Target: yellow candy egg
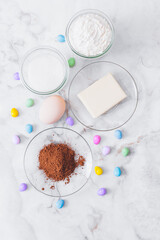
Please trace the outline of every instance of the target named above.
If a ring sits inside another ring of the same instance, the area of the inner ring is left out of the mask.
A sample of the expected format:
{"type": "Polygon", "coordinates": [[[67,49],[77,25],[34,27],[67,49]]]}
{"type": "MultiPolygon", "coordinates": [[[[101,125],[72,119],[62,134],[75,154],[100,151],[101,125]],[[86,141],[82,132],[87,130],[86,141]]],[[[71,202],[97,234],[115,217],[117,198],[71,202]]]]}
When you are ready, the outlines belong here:
{"type": "Polygon", "coordinates": [[[17,117],[19,114],[18,110],[16,108],[12,108],[11,111],[11,116],[13,117],[17,117]]]}
{"type": "Polygon", "coordinates": [[[95,172],[97,175],[101,175],[103,172],[102,168],[97,166],[95,168],[95,172]]]}

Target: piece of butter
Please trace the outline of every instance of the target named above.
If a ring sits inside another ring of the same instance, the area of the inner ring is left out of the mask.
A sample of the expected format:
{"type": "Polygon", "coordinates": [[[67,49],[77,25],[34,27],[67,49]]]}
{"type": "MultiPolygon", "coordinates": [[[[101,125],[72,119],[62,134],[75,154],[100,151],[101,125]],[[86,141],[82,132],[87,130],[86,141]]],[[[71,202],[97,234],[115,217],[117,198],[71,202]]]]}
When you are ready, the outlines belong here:
{"type": "Polygon", "coordinates": [[[93,118],[97,118],[98,117],[119,103],[128,96],[126,94],[123,90],[113,76],[109,72],[109,74],[105,76],[98,80],[87,88],[78,94],[78,97],[84,105],[93,118]]]}

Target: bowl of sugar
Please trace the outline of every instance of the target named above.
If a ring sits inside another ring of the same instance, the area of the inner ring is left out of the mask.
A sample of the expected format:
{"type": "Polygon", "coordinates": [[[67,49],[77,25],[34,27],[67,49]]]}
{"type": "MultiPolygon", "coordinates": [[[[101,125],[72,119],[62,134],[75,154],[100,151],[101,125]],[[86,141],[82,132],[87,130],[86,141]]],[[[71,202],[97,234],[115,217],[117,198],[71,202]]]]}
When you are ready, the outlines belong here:
{"type": "Polygon", "coordinates": [[[69,69],[67,61],[63,55],[56,49],[51,47],[45,46],[41,46],[43,47],[35,48],[26,53],[21,63],[21,78],[22,82],[27,89],[36,94],[43,95],[47,95],[55,93],[64,87],[65,84],[68,78],[68,75],[69,69]]]}

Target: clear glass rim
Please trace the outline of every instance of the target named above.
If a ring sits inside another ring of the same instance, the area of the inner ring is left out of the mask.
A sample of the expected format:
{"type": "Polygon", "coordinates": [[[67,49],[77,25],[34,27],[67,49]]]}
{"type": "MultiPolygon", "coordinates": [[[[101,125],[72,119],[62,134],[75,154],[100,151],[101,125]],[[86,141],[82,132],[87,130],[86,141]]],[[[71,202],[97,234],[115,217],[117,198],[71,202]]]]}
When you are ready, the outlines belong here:
{"type": "Polygon", "coordinates": [[[79,133],[74,130],[68,128],[62,127],[50,127],[52,128],[48,128],[43,130],[38,133],[31,139],[27,145],[27,146],[24,153],[23,161],[23,165],[25,173],[26,176],[29,182],[34,188],[35,189],[39,192],[45,195],[52,197],[65,197],[70,196],[78,192],[87,184],[89,179],[90,179],[92,170],[92,168],[89,175],[86,181],[80,188],[73,192],[69,194],[61,195],[60,196],[48,194],[44,192],[43,192],[37,188],[36,187],[29,178],[27,174],[26,168],[25,165],[25,159],[27,151],[30,145],[35,138],[42,133],[48,130],[61,129],[68,130],[75,133],[81,137],[85,142],[87,145],[89,149],[91,154],[91,160],[93,165],[93,154],[90,146],[85,138],[79,133]]]}
{"type": "Polygon", "coordinates": [[[23,84],[27,89],[36,94],[41,95],[49,95],[57,92],[63,88],[68,79],[69,74],[69,70],[68,63],[66,59],[62,53],[58,50],[55,48],[48,46],[38,46],[40,47],[33,48],[31,49],[27,52],[26,53],[22,59],[20,65],[20,70],[21,80],[23,84]],[[45,49],[51,51],[57,54],[62,60],[64,62],[65,74],[64,78],[62,82],[57,88],[50,91],[44,92],[37,91],[33,89],[29,86],[25,80],[25,78],[23,72],[23,68],[26,60],[31,54],[35,52],[36,51],[43,50],[45,49]]]}
{"type": "Polygon", "coordinates": [[[137,108],[138,102],[138,88],[135,80],[131,74],[130,74],[128,70],[127,70],[119,64],[109,61],[96,61],[98,62],[93,62],[86,65],[79,70],[75,75],[70,83],[68,93],[68,99],[71,111],[75,118],[84,126],[89,129],[101,132],[106,132],[114,130],[123,126],[131,119],[135,112],[137,108]],[[136,102],[135,107],[133,112],[127,120],[122,124],[116,127],[112,128],[105,130],[107,129],[96,129],[92,127],[90,127],[84,124],[75,114],[72,108],[72,106],[70,102],[70,94],[71,86],[73,82],[76,77],[81,71],[82,70],[87,67],[93,64],[97,63],[101,63],[102,62],[113,64],[121,68],[127,72],[132,79],[133,82],[136,90],[136,102]]]}
{"type": "Polygon", "coordinates": [[[113,26],[112,22],[108,16],[104,13],[101,11],[94,9],[85,9],[83,10],[82,10],[78,12],[74,15],[73,16],[69,21],[66,28],[65,34],[67,42],[72,51],[79,56],[85,58],[92,59],[100,57],[107,53],[112,46],[114,41],[115,35],[115,30],[113,26]],[[103,53],[97,55],[91,56],[87,56],[80,53],[75,50],[77,49],[74,49],[70,42],[69,37],[69,33],[70,27],[74,20],[81,15],[86,14],[88,13],[94,13],[101,16],[101,17],[105,18],[108,23],[110,27],[112,32],[112,36],[111,41],[109,45],[107,47],[103,52],[103,53]]]}

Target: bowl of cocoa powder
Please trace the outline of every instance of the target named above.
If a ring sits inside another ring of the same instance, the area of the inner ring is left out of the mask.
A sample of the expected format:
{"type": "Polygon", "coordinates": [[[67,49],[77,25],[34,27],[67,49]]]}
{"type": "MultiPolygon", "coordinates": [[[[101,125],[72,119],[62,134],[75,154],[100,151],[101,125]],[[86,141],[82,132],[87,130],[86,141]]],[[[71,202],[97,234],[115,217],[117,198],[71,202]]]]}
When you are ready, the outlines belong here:
{"type": "Polygon", "coordinates": [[[57,197],[67,196],[72,194],[80,190],[87,182],[90,176],[92,168],[92,153],[89,145],[85,139],[81,135],[75,131],[67,128],[61,127],[52,127],[44,130],[38,133],[29,143],[26,149],[24,156],[24,167],[27,178],[34,188],[40,192],[50,196],[57,197]]]}

